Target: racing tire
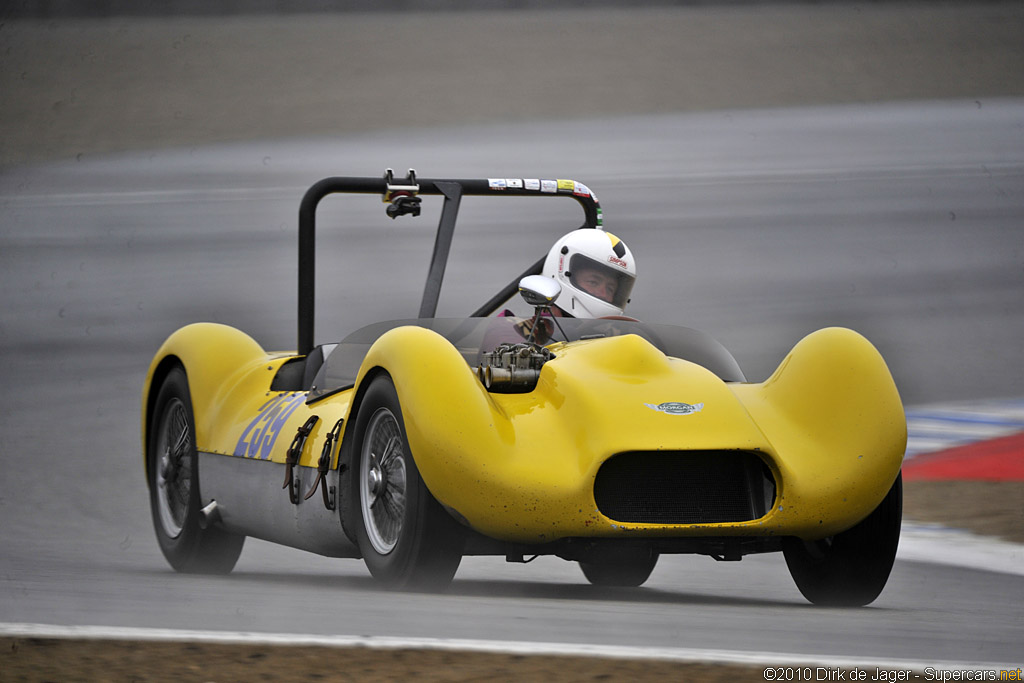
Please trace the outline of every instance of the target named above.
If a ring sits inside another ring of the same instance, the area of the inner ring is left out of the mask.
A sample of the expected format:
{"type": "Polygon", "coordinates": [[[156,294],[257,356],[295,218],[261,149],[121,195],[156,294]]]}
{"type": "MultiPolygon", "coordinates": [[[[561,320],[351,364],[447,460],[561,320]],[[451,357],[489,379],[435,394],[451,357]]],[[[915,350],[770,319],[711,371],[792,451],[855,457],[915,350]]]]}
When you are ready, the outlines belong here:
{"type": "Polygon", "coordinates": [[[786,538],[783,542],[784,555],[791,574],[800,592],[813,604],[828,606],[863,606],[871,603],[878,597],[886,584],[893,565],[899,540],[902,516],[902,474],[900,473],[884,499],[870,515],[849,530],[815,542],[806,542],[796,538],[786,538]]]}
{"type": "Polygon", "coordinates": [[[592,585],[604,587],[638,587],[647,581],[656,565],[660,555],[656,551],[641,555],[616,556],[602,559],[598,561],[579,561],[580,568],[587,579],[592,585]]]}
{"type": "Polygon", "coordinates": [[[462,528],[431,494],[421,477],[410,448],[398,396],[392,378],[385,373],[373,379],[364,396],[356,420],[350,496],[354,503],[356,540],[365,563],[372,576],[387,588],[399,590],[436,591],[445,589],[451,582],[461,562],[465,536],[462,528]]]}
{"type": "Polygon", "coordinates": [[[202,528],[200,521],[201,500],[194,418],[187,378],[182,368],[176,367],[169,372],[157,394],[148,431],[148,477],[151,510],[157,541],[167,561],[178,573],[227,574],[235,567],[246,537],[233,534],[214,527],[202,528]]]}

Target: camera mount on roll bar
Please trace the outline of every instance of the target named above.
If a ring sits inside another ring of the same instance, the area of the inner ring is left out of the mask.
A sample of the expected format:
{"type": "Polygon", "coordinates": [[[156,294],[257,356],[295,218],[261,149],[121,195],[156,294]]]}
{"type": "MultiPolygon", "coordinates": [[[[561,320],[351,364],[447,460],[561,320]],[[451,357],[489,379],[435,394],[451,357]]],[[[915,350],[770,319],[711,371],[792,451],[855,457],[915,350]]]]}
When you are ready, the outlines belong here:
{"type": "Polygon", "coordinates": [[[401,215],[419,216],[421,211],[421,199],[417,196],[420,188],[416,181],[416,171],[410,168],[402,186],[394,184],[394,171],[388,167],[385,174],[385,191],[382,198],[384,202],[389,204],[385,211],[392,220],[401,215]]]}

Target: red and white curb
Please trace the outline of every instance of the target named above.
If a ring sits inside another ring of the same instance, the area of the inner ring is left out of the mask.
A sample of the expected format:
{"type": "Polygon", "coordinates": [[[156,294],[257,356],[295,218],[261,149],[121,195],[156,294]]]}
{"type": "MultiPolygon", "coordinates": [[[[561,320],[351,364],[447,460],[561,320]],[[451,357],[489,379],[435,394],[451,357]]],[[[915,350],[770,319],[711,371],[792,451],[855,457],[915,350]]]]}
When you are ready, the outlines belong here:
{"type": "MultiPolygon", "coordinates": [[[[1024,432],[1024,399],[1004,399],[938,403],[907,408],[908,443],[905,463],[908,472],[929,459],[929,455],[991,441],[1024,432]]],[[[955,566],[1024,576],[1024,545],[1003,541],[937,525],[919,523],[904,519],[897,559],[955,566]]]]}
{"type": "Polygon", "coordinates": [[[1001,399],[938,403],[906,408],[908,439],[906,459],[912,459],[917,455],[942,451],[958,446],[997,438],[1024,431],[1024,399],[1001,399]]]}

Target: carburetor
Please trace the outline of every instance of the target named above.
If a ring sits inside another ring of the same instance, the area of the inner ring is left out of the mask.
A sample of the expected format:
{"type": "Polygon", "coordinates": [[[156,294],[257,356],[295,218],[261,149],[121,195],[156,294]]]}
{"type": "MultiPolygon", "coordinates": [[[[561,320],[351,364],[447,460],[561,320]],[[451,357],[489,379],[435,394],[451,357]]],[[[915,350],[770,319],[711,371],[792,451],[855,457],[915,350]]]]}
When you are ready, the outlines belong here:
{"type": "Polygon", "coordinates": [[[533,390],[537,384],[542,366],[556,356],[548,349],[535,344],[525,343],[502,343],[493,351],[483,354],[481,363],[478,367],[478,376],[488,391],[495,393],[525,393],[533,390]]]}

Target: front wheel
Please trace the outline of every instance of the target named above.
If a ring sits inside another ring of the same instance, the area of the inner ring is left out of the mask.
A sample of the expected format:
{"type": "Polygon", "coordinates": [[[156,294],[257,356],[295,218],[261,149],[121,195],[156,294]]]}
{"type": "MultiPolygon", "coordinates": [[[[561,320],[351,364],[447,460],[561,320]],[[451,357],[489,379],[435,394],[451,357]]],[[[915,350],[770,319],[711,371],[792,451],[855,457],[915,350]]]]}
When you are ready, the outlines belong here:
{"type": "Polygon", "coordinates": [[[883,500],[871,514],[851,529],[818,541],[808,542],[795,538],[785,538],[783,545],[784,555],[791,574],[799,590],[810,602],[820,605],[843,606],[862,606],[873,602],[884,588],[893,566],[900,535],[902,512],[902,475],[900,474],[883,500]]]}
{"type": "Polygon", "coordinates": [[[148,431],[148,475],[151,509],[157,541],[166,559],[176,571],[188,573],[225,574],[232,570],[241,552],[245,538],[214,528],[202,528],[200,524],[201,499],[199,489],[198,455],[196,450],[194,417],[186,375],[181,368],[173,368],[166,377],[158,392],[148,431]]]}
{"type": "Polygon", "coordinates": [[[352,499],[357,501],[355,531],[359,547],[370,573],[390,589],[439,590],[449,585],[461,561],[464,536],[462,529],[430,493],[423,481],[409,447],[398,396],[390,376],[382,374],[373,380],[365,395],[356,420],[353,460],[352,499]]]}
{"type": "Polygon", "coordinates": [[[610,556],[596,561],[580,561],[579,565],[583,573],[589,582],[595,586],[612,587],[637,587],[645,583],[650,576],[659,558],[659,553],[651,551],[635,554],[610,556]]]}

